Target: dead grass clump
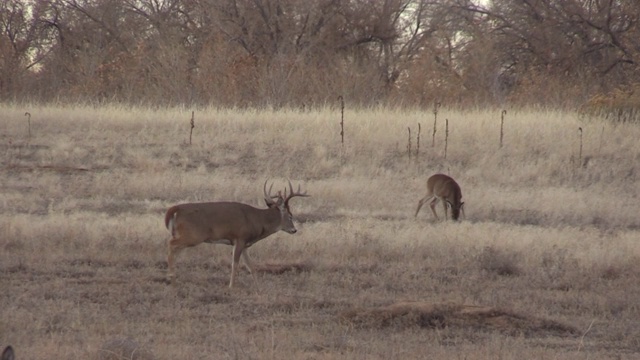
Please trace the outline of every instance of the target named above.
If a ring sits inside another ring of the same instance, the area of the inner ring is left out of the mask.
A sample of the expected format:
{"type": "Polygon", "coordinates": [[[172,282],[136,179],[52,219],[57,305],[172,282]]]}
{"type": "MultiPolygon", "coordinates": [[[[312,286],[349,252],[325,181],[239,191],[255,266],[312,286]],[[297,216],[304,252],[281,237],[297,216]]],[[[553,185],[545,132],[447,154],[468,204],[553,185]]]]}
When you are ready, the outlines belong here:
{"type": "Polygon", "coordinates": [[[517,225],[529,225],[538,226],[545,223],[544,215],[541,211],[530,209],[520,209],[507,208],[503,209],[490,209],[485,218],[492,221],[517,225]]]}
{"type": "Polygon", "coordinates": [[[339,314],[342,320],[363,328],[408,327],[417,326],[421,328],[439,329],[449,327],[496,331],[510,335],[545,336],[561,336],[574,335],[578,333],[577,328],[551,320],[538,318],[485,306],[474,306],[450,303],[438,304],[408,301],[409,302],[399,302],[385,306],[370,308],[361,308],[349,310],[339,314]]]}
{"type": "Polygon", "coordinates": [[[199,302],[202,304],[225,304],[230,302],[231,300],[229,297],[223,294],[204,293],[197,298],[199,300],[195,303],[199,302]]]}
{"type": "Polygon", "coordinates": [[[109,340],[103,343],[99,350],[98,355],[98,360],[152,360],[156,358],[151,351],[132,339],[128,338],[118,338],[109,340]]]}
{"type": "Polygon", "coordinates": [[[29,272],[29,268],[24,264],[23,263],[19,263],[19,264],[12,266],[7,267],[2,270],[7,274],[26,274],[29,272]]]}
{"type": "Polygon", "coordinates": [[[96,259],[88,258],[76,258],[65,262],[69,265],[73,267],[84,267],[82,266],[97,268],[104,268],[114,266],[108,262],[96,259]]]}
{"type": "Polygon", "coordinates": [[[418,326],[422,328],[443,328],[447,325],[446,320],[446,314],[451,312],[450,305],[438,305],[426,303],[412,302],[401,302],[382,307],[372,308],[359,308],[346,311],[340,314],[340,318],[349,322],[359,327],[366,328],[368,327],[377,329],[389,327],[397,327],[401,328],[414,326],[418,326]]]}
{"type": "Polygon", "coordinates": [[[576,258],[565,249],[560,249],[553,245],[553,248],[545,251],[540,255],[540,264],[537,268],[540,273],[538,278],[544,280],[550,288],[555,288],[558,284],[562,284],[567,277],[580,277],[579,269],[581,268],[576,258]]]}
{"type": "Polygon", "coordinates": [[[617,280],[623,278],[631,272],[626,266],[622,265],[609,265],[604,267],[604,268],[600,270],[600,277],[604,280],[617,280]]]}
{"type": "Polygon", "coordinates": [[[502,276],[516,276],[520,274],[521,270],[518,264],[520,262],[519,255],[515,253],[508,253],[503,250],[497,249],[491,246],[486,246],[478,257],[478,261],[482,270],[492,274],[496,274],[502,276]]]}
{"type": "Polygon", "coordinates": [[[257,266],[257,271],[264,273],[278,275],[283,274],[289,272],[298,273],[307,272],[311,270],[311,265],[304,263],[290,263],[282,264],[268,263],[257,266]]]}

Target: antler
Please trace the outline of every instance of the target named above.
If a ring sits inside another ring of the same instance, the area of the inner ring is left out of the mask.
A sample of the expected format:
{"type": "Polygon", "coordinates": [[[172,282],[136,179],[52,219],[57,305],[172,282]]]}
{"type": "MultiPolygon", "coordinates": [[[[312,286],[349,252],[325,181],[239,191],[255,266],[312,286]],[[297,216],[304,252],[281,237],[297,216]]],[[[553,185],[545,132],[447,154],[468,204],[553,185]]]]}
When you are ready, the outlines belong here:
{"type": "Polygon", "coordinates": [[[311,196],[306,193],[307,192],[301,193],[300,190],[300,185],[298,185],[298,189],[294,192],[291,182],[288,179],[288,182],[290,193],[291,194],[287,195],[287,191],[285,188],[284,196],[285,200],[284,203],[288,208],[288,201],[292,198],[296,196],[306,197],[311,196]]]}
{"type": "Polygon", "coordinates": [[[268,179],[267,179],[264,184],[263,189],[265,201],[267,204],[268,205],[273,205],[276,203],[271,199],[274,199],[280,197],[280,194],[274,196],[270,194],[273,186],[273,183],[271,184],[268,192],[267,193],[266,186],[266,185],[268,181],[268,179]]]}

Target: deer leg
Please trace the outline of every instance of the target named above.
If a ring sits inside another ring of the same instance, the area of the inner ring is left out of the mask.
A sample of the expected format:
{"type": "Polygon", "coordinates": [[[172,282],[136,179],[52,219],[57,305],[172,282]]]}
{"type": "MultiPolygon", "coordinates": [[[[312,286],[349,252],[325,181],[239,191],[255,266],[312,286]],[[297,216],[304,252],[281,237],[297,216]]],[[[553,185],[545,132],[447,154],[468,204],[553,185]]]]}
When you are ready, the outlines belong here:
{"type": "Polygon", "coordinates": [[[245,249],[242,253],[242,257],[244,261],[244,264],[247,269],[250,273],[253,273],[253,269],[252,265],[253,265],[252,261],[248,253],[247,249],[245,249]]]}
{"type": "Polygon", "coordinates": [[[179,240],[175,238],[171,238],[168,242],[168,249],[167,262],[168,266],[167,275],[167,280],[172,283],[175,278],[175,260],[177,256],[185,247],[177,243],[179,240]]]}
{"type": "Polygon", "coordinates": [[[424,203],[431,199],[432,197],[431,195],[427,195],[419,201],[414,217],[418,217],[417,216],[420,210],[424,203]]]}
{"type": "Polygon", "coordinates": [[[444,210],[445,214],[445,220],[448,220],[448,203],[445,199],[442,203],[443,203],[444,210]]]}
{"type": "Polygon", "coordinates": [[[253,269],[253,264],[251,259],[248,253],[247,249],[245,249],[242,254],[243,259],[246,267],[252,276],[253,279],[255,284],[257,285],[257,277],[255,272],[253,269]]]}
{"type": "Polygon", "coordinates": [[[229,286],[229,288],[233,288],[234,282],[236,275],[237,269],[241,255],[244,249],[244,246],[237,241],[235,241],[233,248],[232,265],[231,272],[231,276],[229,286]]]}
{"type": "Polygon", "coordinates": [[[435,207],[438,202],[438,198],[436,197],[434,197],[430,204],[430,207],[436,219],[439,220],[439,218],[435,210],[435,207]]]}

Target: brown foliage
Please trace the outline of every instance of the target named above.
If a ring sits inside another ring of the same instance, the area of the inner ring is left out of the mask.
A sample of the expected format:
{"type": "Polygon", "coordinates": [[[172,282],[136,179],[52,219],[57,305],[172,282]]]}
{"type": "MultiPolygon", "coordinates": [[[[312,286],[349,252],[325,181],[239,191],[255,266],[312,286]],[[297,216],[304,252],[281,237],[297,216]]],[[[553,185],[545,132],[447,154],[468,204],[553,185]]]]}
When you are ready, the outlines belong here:
{"type": "Polygon", "coordinates": [[[17,100],[145,103],[155,105],[197,104],[230,107],[283,107],[324,106],[342,95],[352,107],[378,105],[430,107],[434,102],[462,106],[515,104],[576,107],[592,96],[610,92],[640,81],[637,69],[640,53],[635,43],[640,35],[640,3],[632,1],[537,1],[495,0],[485,7],[469,1],[388,0],[383,2],[322,0],[253,1],[249,0],[207,0],[159,2],[144,0],[135,1],[75,0],[55,2],[4,1],[0,9],[0,100],[17,100]]]}
{"type": "Polygon", "coordinates": [[[626,89],[618,89],[606,94],[599,94],[592,97],[584,104],[580,110],[582,115],[590,117],[603,118],[606,120],[617,122],[636,122],[640,121],[640,84],[634,84],[626,89]]]}

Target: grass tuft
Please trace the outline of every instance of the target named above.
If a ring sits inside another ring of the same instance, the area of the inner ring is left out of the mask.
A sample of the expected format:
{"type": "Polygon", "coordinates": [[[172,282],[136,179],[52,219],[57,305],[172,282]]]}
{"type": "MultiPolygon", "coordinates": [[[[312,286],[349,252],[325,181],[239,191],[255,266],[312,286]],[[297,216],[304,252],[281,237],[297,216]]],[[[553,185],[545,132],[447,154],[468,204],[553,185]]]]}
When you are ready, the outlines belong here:
{"type": "Polygon", "coordinates": [[[478,262],[481,270],[491,274],[495,274],[501,276],[518,276],[522,271],[518,265],[521,261],[520,256],[515,253],[510,253],[505,250],[501,250],[491,246],[486,246],[478,256],[478,262]]]}

